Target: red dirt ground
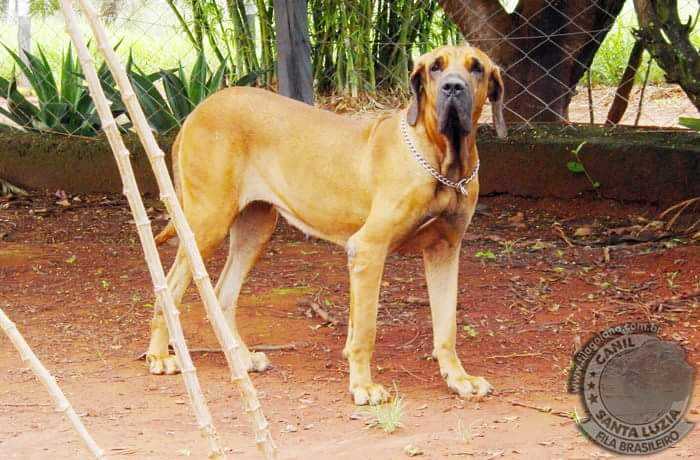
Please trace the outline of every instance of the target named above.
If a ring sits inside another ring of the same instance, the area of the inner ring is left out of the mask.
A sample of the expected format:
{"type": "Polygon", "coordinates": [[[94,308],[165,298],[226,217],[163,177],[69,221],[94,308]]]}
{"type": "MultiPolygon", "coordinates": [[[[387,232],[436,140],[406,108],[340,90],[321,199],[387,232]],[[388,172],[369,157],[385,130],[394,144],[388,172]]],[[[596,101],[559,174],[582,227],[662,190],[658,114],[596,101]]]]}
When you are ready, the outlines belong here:
{"type": "MultiPolygon", "coordinates": [[[[503,196],[485,198],[470,230],[461,257],[458,346],[465,368],[474,374],[487,376],[498,392],[480,403],[461,400],[448,392],[431,360],[431,329],[420,256],[390,256],[384,277],[374,374],[377,381],[396,387],[405,400],[404,426],[391,435],[366,427],[366,415],[352,405],[347,392],[347,366],[341,355],[345,332],[343,327],[328,327],[296,304],[303,296],[316,295],[331,314],[344,321],[348,298],[343,249],[304,236],[282,224],[243,292],[239,317],[248,344],[296,344],[296,351],[269,352],[274,369],[253,377],[283,458],[374,459],[405,458],[404,448],[410,443],[424,452],[423,458],[555,458],[578,459],[613,457],[579,435],[572,420],[553,412],[581,411],[577,396],[565,393],[567,373],[575,346],[609,325],[635,320],[654,320],[663,324],[663,335],[681,341],[694,365],[700,360],[700,320],[697,297],[658,305],[654,302],[700,289],[700,246],[683,238],[612,247],[606,263],[599,241],[606,229],[623,227],[657,217],[660,209],[581,198],[573,201],[533,200],[503,196]],[[570,248],[552,226],[557,221],[575,245],[570,248]],[[573,238],[575,230],[589,227],[591,237],[573,238]],[[475,257],[479,251],[496,259],[475,257]]],[[[137,356],[146,349],[152,298],[149,279],[127,207],[120,197],[82,197],[63,208],[54,197],[34,196],[30,199],[0,202],[0,303],[59,382],[110,459],[151,459],[206,458],[205,444],[196,429],[180,376],[151,376],[137,356]]],[[[0,337],[0,459],[63,459],[88,458],[67,422],[53,411],[48,395],[19,358],[7,339],[0,337]]],[[[230,382],[222,354],[196,353],[195,362],[219,432],[233,458],[257,458],[247,418],[242,416],[237,391],[230,382]]],[[[217,346],[193,288],[183,306],[183,323],[191,349],[217,346]]],[[[700,447],[700,431],[695,430],[684,441],[656,458],[692,457],[700,447]]],[[[221,250],[210,264],[213,279],[222,266],[224,254],[221,250]]],[[[160,206],[153,202],[150,214],[158,226],[164,223],[160,206]]],[[[700,402],[694,399],[688,418],[700,421],[700,402]]],[[[174,247],[166,246],[162,252],[167,265],[173,259],[174,247]]],[[[697,214],[678,224],[679,228],[698,218],[697,214]]]]}

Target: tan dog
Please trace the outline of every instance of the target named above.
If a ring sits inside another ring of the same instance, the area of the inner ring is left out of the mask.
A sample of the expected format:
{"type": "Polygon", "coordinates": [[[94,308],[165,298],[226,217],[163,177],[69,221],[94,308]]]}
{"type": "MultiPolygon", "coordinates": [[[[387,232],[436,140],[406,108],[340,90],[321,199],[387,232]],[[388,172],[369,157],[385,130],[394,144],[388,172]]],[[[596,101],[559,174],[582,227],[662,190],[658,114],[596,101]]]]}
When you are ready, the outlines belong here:
{"type": "MultiPolygon", "coordinates": [[[[344,352],[349,362],[351,392],[356,404],[378,404],[388,400],[387,390],[372,381],[370,363],[374,348],[380,283],[387,254],[401,247],[423,250],[434,332],[434,355],[449,387],[464,397],[487,395],[492,388],[484,378],[467,375],[455,351],[458,265],[461,240],[475,210],[479,191],[475,124],[488,97],[492,104],[498,135],[506,135],[502,114],[504,88],[499,70],[482,51],[468,46],[441,48],[418,59],[410,81],[415,97],[409,109],[374,120],[349,119],[255,88],[229,88],[209,97],[188,117],[173,148],[174,171],[180,199],[203,256],[207,259],[229,233],[231,250],[216,289],[234,334],[240,341],[234,314],[242,283],[274,231],[278,213],[303,232],[344,246],[347,250],[351,290],[348,334],[344,352]],[[463,191],[440,184],[416,159],[417,154],[454,183],[473,175],[473,180],[462,182],[463,191]]],[[[163,317],[157,314],[152,323],[152,336],[147,356],[152,374],[177,372],[177,362],[168,352],[168,333],[163,317]]],[[[180,247],[167,281],[178,304],[192,279],[184,249],[180,247]]],[[[244,347],[251,371],[264,371],[269,364],[263,353],[251,353],[244,347]]],[[[161,243],[175,234],[170,225],[157,237],[161,243]]]]}

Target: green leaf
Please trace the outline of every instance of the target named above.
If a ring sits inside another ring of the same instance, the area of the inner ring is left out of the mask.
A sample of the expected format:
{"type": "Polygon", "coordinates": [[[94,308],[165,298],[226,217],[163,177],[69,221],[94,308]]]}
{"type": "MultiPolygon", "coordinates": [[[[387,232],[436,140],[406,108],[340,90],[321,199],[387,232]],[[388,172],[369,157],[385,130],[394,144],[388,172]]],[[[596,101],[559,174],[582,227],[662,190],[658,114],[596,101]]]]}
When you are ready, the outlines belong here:
{"type": "Polygon", "coordinates": [[[43,81],[45,88],[46,102],[55,102],[60,100],[60,96],[58,86],[53,73],[52,68],[41,47],[38,47],[39,55],[39,59],[27,53],[28,58],[32,67],[36,69],[38,75],[43,81]]]}
{"type": "Polygon", "coordinates": [[[32,118],[36,117],[39,111],[36,106],[30,103],[17,89],[17,82],[14,78],[8,82],[9,86],[7,92],[3,92],[2,96],[6,99],[8,103],[9,115],[5,115],[19,125],[28,129],[32,127],[32,118]]]}
{"type": "Polygon", "coordinates": [[[185,85],[186,83],[179,79],[173,72],[164,70],[161,72],[163,84],[170,108],[179,122],[183,122],[187,116],[191,113],[193,106],[188,97],[185,85]]]}
{"type": "Polygon", "coordinates": [[[207,97],[221,89],[223,86],[223,82],[225,74],[227,67],[225,62],[223,62],[209,80],[207,84],[207,97]]]}
{"type": "Polygon", "coordinates": [[[41,69],[41,61],[30,53],[25,51],[24,53],[29,63],[29,66],[20,58],[18,54],[4,44],[2,46],[5,48],[21,71],[26,77],[40,101],[47,101],[49,97],[50,91],[48,93],[46,82],[47,78],[53,79],[50,68],[48,70],[48,76],[42,74],[47,72],[47,69],[41,69]]]}
{"type": "Polygon", "coordinates": [[[189,89],[188,93],[192,104],[195,108],[207,95],[207,78],[209,71],[204,54],[200,52],[198,56],[192,71],[189,84],[189,89]]]}
{"type": "Polygon", "coordinates": [[[133,61],[131,55],[127,64],[128,74],[137,97],[143,109],[150,126],[159,133],[166,133],[175,128],[180,126],[178,121],[169,108],[167,103],[151,80],[146,75],[133,65],[133,61]]]}
{"type": "Polygon", "coordinates": [[[483,260],[496,260],[496,254],[489,250],[483,250],[475,253],[475,257],[476,257],[483,260]]]}
{"type": "Polygon", "coordinates": [[[258,71],[254,71],[247,74],[242,77],[235,82],[234,86],[250,86],[254,85],[259,77],[269,71],[263,70],[258,71]]]}
{"type": "Polygon", "coordinates": [[[681,125],[690,129],[700,132],[700,118],[686,117],[680,117],[679,122],[681,125]]]}
{"type": "Polygon", "coordinates": [[[53,103],[44,104],[40,113],[39,119],[47,129],[60,132],[68,132],[72,134],[70,131],[62,128],[64,125],[63,121],[70,110],[70,105],[62,102],[51,102],[53,103]]]}
{"type": "Polygon", "coordinates": [[[61,70],[61,86],[60,91],[61,101],[76,106],[84,90],[84,89],[81,83],[81,76],[79,72],[79,67],[77,61],[74,59],[71,46],[69,45],[64,57],[61,70]]]}
{"type": "Polygon", "coordinates": [[[569,171],[575,174],[585,173],[585,168],[583,164],[581,162],[575,161],[571,161],[567,163],[567,167],[569,171]]]}

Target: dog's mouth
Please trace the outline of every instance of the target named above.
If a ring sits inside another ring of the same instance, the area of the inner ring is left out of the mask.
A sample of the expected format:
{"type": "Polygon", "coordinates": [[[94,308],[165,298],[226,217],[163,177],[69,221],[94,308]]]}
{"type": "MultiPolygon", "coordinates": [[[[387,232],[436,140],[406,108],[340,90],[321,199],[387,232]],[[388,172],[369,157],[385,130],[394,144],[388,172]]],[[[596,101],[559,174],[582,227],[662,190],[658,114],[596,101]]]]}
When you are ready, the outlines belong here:
{"type": "Polygon", "coordinates": [[[463,140],[470,132],[471,128],[471,105],[468,97],[446,97],[441,103],[441,109],[438,116],[439,130],[448,140],[455,151],[459,151],[463,140]]]}

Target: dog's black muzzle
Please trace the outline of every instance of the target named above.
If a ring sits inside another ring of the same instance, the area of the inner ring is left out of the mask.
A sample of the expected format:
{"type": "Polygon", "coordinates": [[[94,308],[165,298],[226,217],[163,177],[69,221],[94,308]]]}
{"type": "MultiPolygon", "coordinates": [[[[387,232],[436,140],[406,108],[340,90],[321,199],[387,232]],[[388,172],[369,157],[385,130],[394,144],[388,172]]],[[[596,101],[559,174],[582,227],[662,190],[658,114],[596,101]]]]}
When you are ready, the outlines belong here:
{"type": "Polygon", "coordinates": [[[439,131],[448,138],[455,149],[459,150],[461,143],[461,139],[470,133],[472,125],[472,112],[473,102],[471,89],[466,81],[460,77],[456,76],[449,76],[444,78],[440,84],[437,102],[437,107],[439,131]]]}

